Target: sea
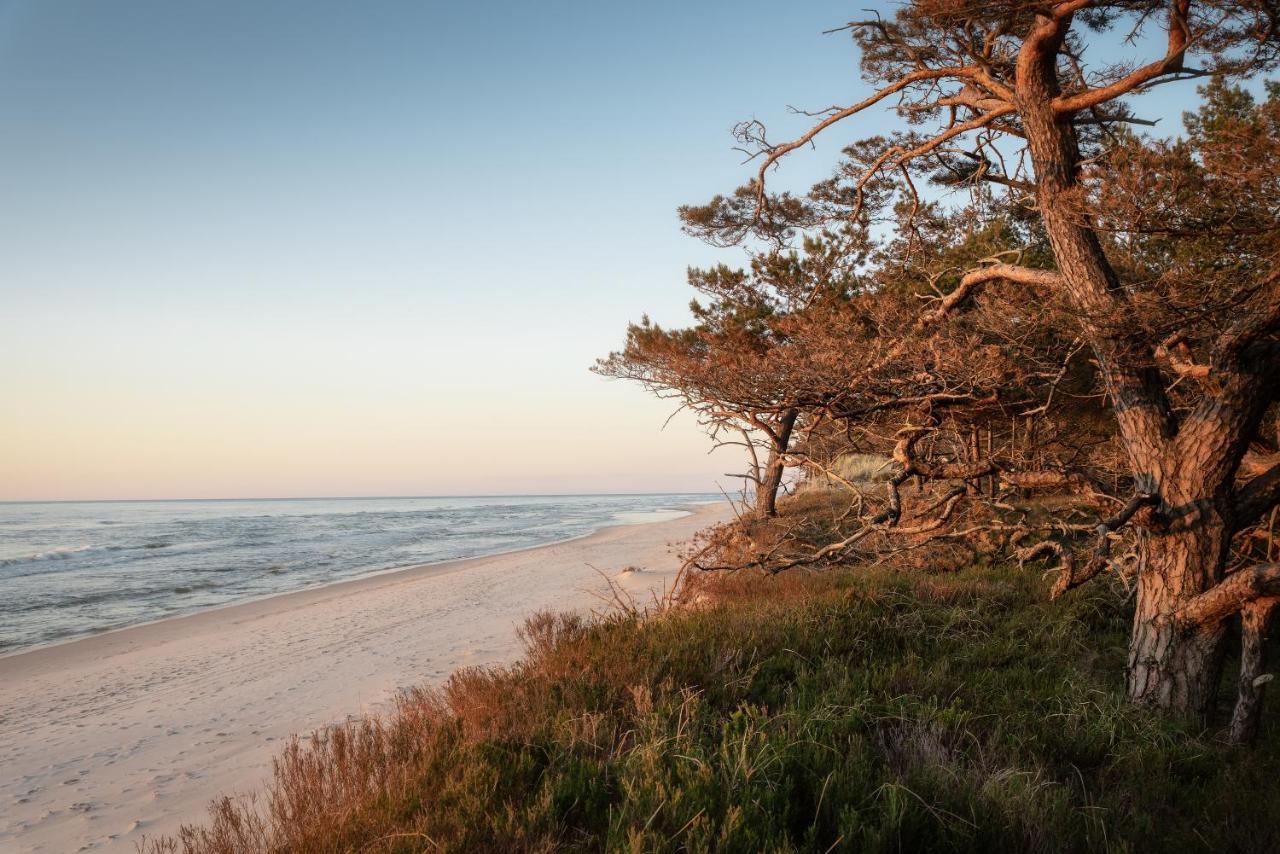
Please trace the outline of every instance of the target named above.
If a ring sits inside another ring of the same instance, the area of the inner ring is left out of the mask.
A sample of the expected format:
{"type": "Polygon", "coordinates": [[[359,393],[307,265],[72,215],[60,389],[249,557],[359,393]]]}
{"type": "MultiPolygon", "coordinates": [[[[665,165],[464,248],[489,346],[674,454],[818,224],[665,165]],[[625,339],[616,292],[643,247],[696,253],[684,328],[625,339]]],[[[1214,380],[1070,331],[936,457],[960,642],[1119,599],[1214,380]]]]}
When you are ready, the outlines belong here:
{"type": "Polygon", "coordinates": [[[689,505],[718,500],[709,494],[662,494],[658,495],[609,495],[0,503],[0,654],[210,608],[416,565],[494,554],[584,536],[605,526],[677,519],[689,505]]]}

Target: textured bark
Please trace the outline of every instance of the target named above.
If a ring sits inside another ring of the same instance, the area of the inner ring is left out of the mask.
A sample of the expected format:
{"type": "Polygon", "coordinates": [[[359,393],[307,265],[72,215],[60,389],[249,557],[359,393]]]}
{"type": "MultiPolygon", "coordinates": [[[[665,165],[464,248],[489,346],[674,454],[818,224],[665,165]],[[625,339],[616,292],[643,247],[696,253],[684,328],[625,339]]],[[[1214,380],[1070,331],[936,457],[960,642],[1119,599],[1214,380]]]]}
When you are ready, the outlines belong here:
{"type": "Polygon", "coordinates": [[[761,479],[757,486],[755,505],[755,511],[758,516],[767,517],[777,516],[776,500],[785,470],[785,455],[788,449],[792,432],[798,416],[798,410],[793,409],[787,411],[780,420],[779,426],[771,437],[771,446],[761,479]]]}
{"type": "Polygon", "coordinates": [[[1258,565],[1235,570],[1223,581],[1204,593],[1192,599],[1177,612],[1176,619],[1183,627],[1191,628],[1197,625],[1219,622],[1241,611],[1260,599],[1280,596],[1280,563],[1258,565]]]}
{"type": "Polygon", "coordinates": [[[1017,98],[1035,171],[1039,207],[1066,295],[1078,313],[1082,329],[1096,355],[1115,413],[1120,434],[1133,466],[1139,492],[1156,492],[1163,475],[1157,464],[1173,431],[1171,411],[1153,354],[1128,321],[1120,280],[1106,258],[1096,233],[1071,215],[1078,186],[1079,146],[1070,118],[1057,115],[1052,103],[1060,93],[1056,72],[1058,49],[1070,23],[1070,17],[1058,21],[1044,20],[1026,41],[1019,58],[1017,98]]]}
{"type": "Polygon", "coordinates": [[[1139,577],[1127,673],[1128,695],[1133,701],[1171,712],[1177,716],[1206,723],[1221,674],[1221,664],[1225,626],[1221,621],[1185,627],[1174,618],[1180,607],[1214,583],[1225,565],[1229,535],[1220,517],[1181,531],[1148,538],[1147,568],[1139,577]]]}
{"type": "Polygon", "coordinates": [[[1069,16],[1042,18],[1024,44],[1018,61],[1016,97],[1035,171],[1039,208],[1063,283],[1062,288],[1078,314],[1083,331],[1096,356],[1139,493],[1158,495],[1160,516],[1171,523],[1168,530],[1155,530],[1146,541],[1145,570],[1140,574],[1128,672],[1129,698],[1187,718],[1205,719],[1220,675],[1223,629],[1220,623],[1183,629],[1172,618],[1180,606],[1221,579],[1231,534],[1222,507],[1230,449],[1214,431],[1233,428],[1231,407],[1198,413],[1204,419],[1174,446],[1175,422],[1151,348],[1127,320],[1128,302],[1095,232],[1070,214],[1078,187],[1079,147],[1069,115],[1053,107],[1061,91],[1056,77],[1058,52],[1071,21],[1069,16]]]}
{"type": "Polygon", "coordinates": [[[1242,745],[1251,743],[1256,737],[1259,727],[1265,683],[1271,678],[1262,674],[1265,664],[1264,649],[1272,614],[1278,600],[1273,598],[1256,601],[1245,607],[1241,613],[1241,635],[1242,641],[1237,700],[1228,732],[1230,741],[1235,744],[1242,745]]]}

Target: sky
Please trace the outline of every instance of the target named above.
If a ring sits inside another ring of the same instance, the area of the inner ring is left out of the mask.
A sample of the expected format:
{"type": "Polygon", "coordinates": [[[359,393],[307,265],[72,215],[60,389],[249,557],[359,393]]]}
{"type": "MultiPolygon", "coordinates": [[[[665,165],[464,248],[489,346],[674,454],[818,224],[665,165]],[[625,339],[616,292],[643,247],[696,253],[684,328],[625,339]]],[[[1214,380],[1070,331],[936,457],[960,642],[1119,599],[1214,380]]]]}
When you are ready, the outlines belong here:
{"type": "Polygon", "coordinates": [[[687,265],[740,259],[681,235],[674,209],[736,186],[746,176],[728,131],[736,121],[758,115],[788,123],[786,105],[819,106],[846,96],[857,75],[848,38],[820,33],[847,18],[846,4],[814,2],[786,10],[761,2],[417,2],[0,0],[0,401],[0,500],[108,498],[606,492],[734,489],[735,457],[707,454],[708,441],[689,417],[662,427],[673,405],[587,372],[593,360],[621,344],[626,323],[646,312],[669,324],[687,320],[687,265]]]}
{"type": "MultiPolygon", "coordinates": [[[[647,3],[258,0],[180,3],[162,0],[0,0],[0,500],[691,491],[735,490],[736,453],[714,453],[697,425],[667,402],[588,372],[594,360],[621,345],[626,324],[646,312],[665,325],[688,320],[687,266],[742,259],[735,250],[714,250],[680,233],[675,208],[732,189],[749,176],[728,132],[739,119],[762,118],[778,138],[793,135],[808,123],[787,110],[847,103],[865,94],[848,34],[825,35],[868,3],[662,2],[647,3]]],[[[825,174],[840,138],[787,168],[787,180],[802,188],[825,174]]],[[[861,137],[885,128],[873,115],[849,132],[861,137]]]]}

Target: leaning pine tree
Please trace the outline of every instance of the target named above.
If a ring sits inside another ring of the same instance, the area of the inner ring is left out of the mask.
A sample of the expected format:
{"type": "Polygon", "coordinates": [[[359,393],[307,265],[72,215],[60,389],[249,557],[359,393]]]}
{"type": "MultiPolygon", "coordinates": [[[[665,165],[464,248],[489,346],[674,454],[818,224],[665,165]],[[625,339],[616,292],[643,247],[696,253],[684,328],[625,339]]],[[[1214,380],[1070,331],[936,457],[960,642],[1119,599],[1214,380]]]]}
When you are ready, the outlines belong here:
{"type": "MultiPolygon", "coordinates": [[[[1198,0],[1034,3],[924,0],[903,4],[893,19],[851,22],[865,79],[878,88],[858,104],[829,110],[801,137],[775,145],[757,121],[739,126],[739,141],[760,160],[754,180],[733,194],[681,211],[688,229],[721,246],[755,238],[777,243],[813,228],[889,215],[897,223],[896,245],[910,252],[919,214],[937,203],[919,196],[925,183],[998,189],[1051,250],[1045,263],[1027,267],[1013,254],[991,257],[958,275],[927,320],[940,323],[982,301],[985,288],[1024,288],[1027,301],[1058,307],[1064,331],[1091,349],[1129,470],[1125,508],[1106,522],[1104,536],[1126,527],[1140,531],[1136,602],[1127,681],[1131,700],[1204,721],[1218,687],[1227,621],[1240,614],[1244,635],[1237,736],[1245,738],[1256,717],[1259,636],[1280,593],[1280,564],[1263,560],[1243,565],[1232,556],[1257,554],[1239,541],[1280,503],[1280,463],[1257,456],[1276,448],[1280,386],[1280,179],[1280,92],[1259,103],[1232,83],[1272,70],[1280,57],[1280,6],[1271,0],[1202,3],[1198,0]],[[851,144],[834,177],[802,197],[772,193],[765,183],[784,156],[875,109],[895,111],[905,121],[900,132],[851,144]],[[1128,101],[1166,83],[1205,77],[1205,104],[1176,143],[1140,136],[1128,101]],[[1150,61],[1121,66],[1110,60],[1142,50],[1155,52],[1150,61]]],[[[1096,575],[1105,562],[1093,561],[1080,572],[1067,567],[1059,592],[1096,575]]],[[[907,434],[901,456],[910,463],[914,438],[907,434]]]]}
{"type": "Polygon", "coordinates": [[[756,516],[776,516],[776,501],[788,466],[793,439],[801,432],[803,415],[824,404],[846,381],[845,371],[814,370],[795,328],[805,317],[845,304],[860,285],[853,268],[863,259],[868,245],[861,229],[837,234],[827,233],[806,239],[803,253],[779,250],[755,256],[746,270],[722,266],[688,271],[690,284],[701,297],[690,304],[695,323],[689,327],[669,329],[645,319],[628,327],[624,348],[598,361],[592,371],[606,377],[636,381],[661,398],[677,400],[681,408],[691,411],[718,445],[745,447],[749,457],[748,471],[740,475],[751,487],[756,516]]]}

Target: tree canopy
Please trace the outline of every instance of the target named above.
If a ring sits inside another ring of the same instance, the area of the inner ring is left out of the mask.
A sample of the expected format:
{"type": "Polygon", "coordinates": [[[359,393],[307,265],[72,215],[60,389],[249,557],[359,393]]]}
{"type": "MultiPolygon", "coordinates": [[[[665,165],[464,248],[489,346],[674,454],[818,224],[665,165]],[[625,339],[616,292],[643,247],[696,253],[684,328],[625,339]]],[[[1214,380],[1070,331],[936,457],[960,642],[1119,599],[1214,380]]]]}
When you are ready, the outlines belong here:
{"type": "Polygon", "coordinates": [[[892,460],[883,490],[855,497],[848,535],[808,554],[762,553],[757,562],[774,570],[866,557],[923,540],[1004,549],[1021,561],[1048,559],[1059,567],[1054,596],[1112,569],[1131,577],[1137,593],[1127,681],[1132,700],[1201,720],[1209,714],[1228,628],[1239,624],[1246,648],[1233,734],[1246,740],[1257,722],[1259,637],[1280,594],[1280,570],[1270,532],[1280,495],[1280,270],[1279,87],[1268,83],[1255,95],[1242,83],[1274,70],[1280,57],[1280,7],[1272,2],[964,2],[905,2],[893,16],[848,22],[871,93],[855,103],[819,112],[807,133],[780,143],[755,119],[735,128],[736,140],[755,162],[749,181],[732,191],[679,210],[686,231],[715,245],[747,248],[748,265],[691,272],[691,283],[709,302],[695,304],[693,327],[667,331],[647,322],[629,328],[626,346],[598,369],[680,397],[716,430],[732,422],[769,438],[768,474],[756,475],[757,492],[776,489],[781,466],[822,472],[839,453],[872,453],[892,460]],[[785,159],[837,127],[846,132],[872,109],[895,115],[899,128],[845,145],[828,179],[799,194],[770,187],[785,159]],[[1140,114],[1143,95],[1162,85],[1199,78],[1200,100],[1176,137],[1161,137],[1140,114]],[[1151,53],[1145,61],[1115,61],[1117,44],[1130,56],[1151,53]]]}

